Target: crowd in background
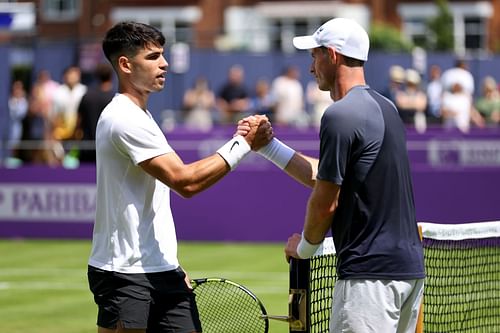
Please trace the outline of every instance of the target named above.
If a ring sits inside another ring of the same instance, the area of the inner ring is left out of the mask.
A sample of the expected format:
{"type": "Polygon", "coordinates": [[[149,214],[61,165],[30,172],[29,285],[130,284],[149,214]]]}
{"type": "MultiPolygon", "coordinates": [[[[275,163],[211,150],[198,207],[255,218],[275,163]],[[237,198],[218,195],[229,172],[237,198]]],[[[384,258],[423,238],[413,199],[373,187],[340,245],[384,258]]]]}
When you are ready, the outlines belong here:
{"type": "Polygon", "coordinates": [[[206,78],[201,77],[196,80],[194,87],[185,92],[182,109],[183,113],[181,119],[187,127],[204,130],[209,129],[216,124],[234,124],[240,119],[250,114],[266,114],[276,126],[308,127],[312,120],[309,107],[313,107],[324,101],[332,103],[328,92],[321,92],[315,87],[309,88],[305,92],[299,79],[300,75],[299,69],[293,65],[285,68],[282,74],[271,80],[264,78],[257,79],[254,87],[249,87],[245,80],[245,69],[239,65],[233,65],[228,71],[225,83],[216,90],[212,90],[206,78]],[[315,92],[308,92],[315,89],[315,92]]]}
{"type": "MultiPolygon", "coordinates": [[[[298,67],[288,66],[281,75],[271,80],[259,79],[253,89],[246,86],[244,78],[244,70],[239,64],[230,68],[225,85],[216,91],[211,90],[206,78],[199,78],[193,89],[186,91],[183,108],[186,126],[201,129],[209,129],[216,123],[233,123],[246,115],[255,113],[266,114],[275,125],[300,127],[319,126],[321,116],[326,107],[332,103],[329,92],[320,91],[315,81],[310,81],[304,89],[299,80],[300,73],[298,67]]],[[[457,60],[455,66],[443,71],[438,65],[431,65],[426,73],[422,74],[411,68],[405,69],[397,64],[390,68],[388,86],[383,94],[395,104],[404,123],[424,133],[429,125],[435,126],[440,125],[446,128],[455,128],[467,134],[471,126],[481,127],[500,125],[500,96],[498,84],[494,78],[490,76],[483,78],[480,84],[480,89],[476,97],[474,79],[464,60],[457,60]],[[429,78],[424,81],[425,75],[429,78]]]]}
{"type": "Polygon", "coordinates": [[[98,65],[95,70],[95,85],[89,87],[81,82],[81,69],[76,66],[70,66],[64,70],[62,82],[58,82],[52,79],[51,74],[46,69],[39,72],[29,92],[21,80],[14,81],[8,103],[9,112],[8,133],[8,145],[9,163],[24,163],[43,164],[54,166],[63,164],[68,165],[82,161],[95,162],[95,156],[92,150],[95,137],[95,129],[99,115],[114,94],[112,69],[106,65],[98,65]],[[64,147],[63,142],[80,142],[73,147],[64,147]]]}
{"type": "Polygon", "coordinates": [[[429,66],[428,81],[424,84],[420,73],[413,69],[405,69],[401,66],[395,65],[390,68],[389,83],[385,95],[394,102],[404,123],[409,126],[413,126],[420,132],[425,132],[428,124],[434,125],[439,124],[445,128],[456,129],[464,133],[469,132],[471,126],[482,128],[488,126],[500,126],[500,98],[499,87],[495,79],[491,76],[484,77],[480,83],[479,92],[475,95],[476,84],[472,75],[469,70],[465,61],[457,60],[454,67],[447,69],[443,71],[438,65],[429,66]]]}
{"type": "MultiPolygon", "coordinates": [[[[81,82],[81,69],[75,66],[68,67],[63,74],[62,82],[55,82],[48,71],[40,70],[28,93],[23,81],[17,80],[12,83],[9,101],[8,149],[10,160],[19,163],[35,163],[55,166],[81,162],[95,162],[94,140],[97,121],[101,111],[112,98],[116,90],[113,86],[113,75],[110,66],[102,64],[97,66],[92,84],[86,85],[81,82]],[[69,142],[75,145],[67,147],[69,142]]],[[[272,79],[264,78],[258,79],[252,88],[245,80],[245,68],[235,63],[228,71],[225,83],[219,87],[212,88],[207,77],[199,76],[191,88],[184,92],[181,109],[174,117],[175,121],[190,129],[208,132],[213,126],[236,123],[240,119],[250,114],[266,114],[275,126],[303,127],[318,127],[323,111],[332,102],[329,92],[320,91],[313,79],[305,87],[301,84],[299,67],[287,66],[280,75],[272,79]]],[[[425,132],[428,126],[440,125],[446,128],[455,128],[465,133],[473,126],[480,127],[500,125],[500,100],[499,85],[491,75],[481,79],[479,90],[475,95],[475,82],[464,61],[458,60],[454,67],[444,70],[436,65],[429,66],[427,73],[421,73],[411,68],[406,69],[396,64],[389,69],[387,89],[383,94],[395,104],[404,123],[420,132],[425,132]]]]}

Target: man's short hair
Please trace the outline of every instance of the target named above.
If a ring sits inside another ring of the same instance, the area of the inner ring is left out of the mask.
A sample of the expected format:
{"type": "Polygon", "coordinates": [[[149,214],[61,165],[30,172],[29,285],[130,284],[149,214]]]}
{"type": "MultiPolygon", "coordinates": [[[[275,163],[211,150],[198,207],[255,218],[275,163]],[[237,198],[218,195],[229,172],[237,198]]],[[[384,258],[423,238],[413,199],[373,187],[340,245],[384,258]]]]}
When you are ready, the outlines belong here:
{"type": "Polygon", "coordinates": [[[103,51],[107,59],[114,65],[119,56],[124,55],[128,57],[133,57],[142,49],[152,46],[162,47],[165,43],[165,37],[159,30],[152,26],[141,23],[129,21],[121,22],[112,27],[107,33],[102,44],[103,51]]]}
{"type": "MultiPolygon", "coordinates": [[[[344,63],[349,67],[363,67],[365,63],[365,61],[342,55],[344,59],[344,63]]],[[[320,49],[324,52],[328,53],[328,48],[324,46],[320,46],[320,49]]]]}
{"type": "Polygon", "coordinates": [[[344,56],[345,62],[345,64],[349,67],[363,67],[365,62],[365,61],[353,58],[346,56],[344,56]]]}

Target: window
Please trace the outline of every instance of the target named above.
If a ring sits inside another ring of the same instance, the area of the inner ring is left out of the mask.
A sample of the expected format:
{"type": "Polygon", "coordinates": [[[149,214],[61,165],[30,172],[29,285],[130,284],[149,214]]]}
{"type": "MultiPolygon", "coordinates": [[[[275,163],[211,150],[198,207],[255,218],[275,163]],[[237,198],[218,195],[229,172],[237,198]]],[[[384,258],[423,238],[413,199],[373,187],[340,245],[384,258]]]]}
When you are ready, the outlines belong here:
{"type": "Polygon", "coordinates": [[[286,52],[294,52],[295,50],[292,43],[292,39],[296,36],[312,34],[319,26],[330,18],[324,17],[326,18],[289,18],[269,19],[269,26],[271,45],[272,50],[282,50],[286,52]]]}
{"type": "Polygon", "coordinates": [[[193,28],[190,22],[180,21],[176,21],[175,24],[175,41],[177,42],[181,42],[188,43],[192,41],[194,33],[193,32],[193,28]]]}
{"type": "MultiPolygon", "coordinates": [[[[449,7],[452,15],[454,28],[453,33],[455,41],[455,51],[459,53],[466,51],[480,51],[487,50],[487,28],[488,20],[493,14],[491,3],[484,1],[477,1],[475,2],[449,3],[449,7]]],[[[433,38],[426,33],[426,20],[430,17],[437,15],[437,7],[433,4],[402,4],[397,7],[402,20],[402,31],[405,36],[417,45],[421,46],[428,42],[428,38],[433,38]]]]}
{"type": "Polygon", "coordinates": [[[424,49],[427,45],[429,37],[427,33],[427,24],[425,19],[421,18],[412,18],[404,22],[403,27],[404,34],[409,37],[412,42],[417,46],[424,47],[424,49]]]}
{"type": "Polygon", "coordinates": [[[183,7],[160,8],[144,7],[136,7],[132,8],[126,7],[116,7],[111,10],[111,19],[116,22],[127,20],[133,20],[149,24],[160,30],[165,35],[167,46],[179,42],[185,42],[189,44],[193,42],[194,30],[193,26],[201,17],[201,12],[199,8],[192,6],[187,6],[183,7]]]}
{"type": "Polygon", "coordinates": [[[464,17],[465,31],[465,49],[482,49],[486,48],[486,24],[485,19],[478,17],[464,17]]]}
{"type": "Polygon", "coordinates": [[[46,21],[67,21],[74,20],[78,18],[80,14],[80,0],[42,0],[42,15],[46,21]]]}
{"type": "Polygon", "coordinates": [[[294,36],[305,35],[311,35],[323,23],[334,17],[351,17],[367,28],[370,21],[370,11],[368,6],[363,4],[352,4],[345,1],[328,1],[310,0],[301,2],[284,0],[279,2],[269,1],[260,1],[253,7],[232,7],[232,11],[226,10],[226,17],[235,16],[234,20],[226,20],[225,29],[236,40],[242,37],[232,32],[245,31],[249,35],[253,33],[254,43],[249,45],[249,50],[256,51],[265,51],[278,50],[291,53],[298,51],[293,47],[292,40],[294,36]],[[248,17],[254,17],[250,21],[248,17]],[[259,48],[254,47],[256,44],[259,48]]]}

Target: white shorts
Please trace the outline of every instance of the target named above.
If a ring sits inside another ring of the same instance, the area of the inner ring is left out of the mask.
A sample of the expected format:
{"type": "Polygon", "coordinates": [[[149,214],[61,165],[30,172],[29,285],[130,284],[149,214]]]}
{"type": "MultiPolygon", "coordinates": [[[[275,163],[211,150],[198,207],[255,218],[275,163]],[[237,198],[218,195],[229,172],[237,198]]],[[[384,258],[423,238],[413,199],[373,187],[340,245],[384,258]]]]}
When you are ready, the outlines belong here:
{"type": "Polygon", "coordinates": [[[416,326],[424,289],[424,279],[395,281],[391,280],[352,279],[354,280],[338,280],[335,284],[330,325],[330,333],[410,333],[414,333],[416,326]]]}

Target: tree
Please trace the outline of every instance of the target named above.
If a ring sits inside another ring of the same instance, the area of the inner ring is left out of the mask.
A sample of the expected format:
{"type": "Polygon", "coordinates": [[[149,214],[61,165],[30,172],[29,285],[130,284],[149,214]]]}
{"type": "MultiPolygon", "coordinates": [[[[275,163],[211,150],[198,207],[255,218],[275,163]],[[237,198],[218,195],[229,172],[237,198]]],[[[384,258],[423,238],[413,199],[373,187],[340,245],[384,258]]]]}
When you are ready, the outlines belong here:
{"type": "Polygon", "coordinates": [[[428,48],[433,50],[440,51],[451,51],[454,49],[453,22],[453,17],[449,8],[448,1],[446,0],[436,0],[436,4],[438,7],[438,15],[428,20],[427,25],[427,29],[429,30],[430,34],[429,33],[430,38],[428,48]]]}
{"type": "Polygon", "coordinates": [[[396,28],[392,26],[386,24],[380,23],[375,23],[371,26],[369,35],[370,41],[370,48],[375,50],[379,50],[391,52],[409,52],[413,47],[412,43],[406,40],[401,36],[401,32],[396,28]]]}

